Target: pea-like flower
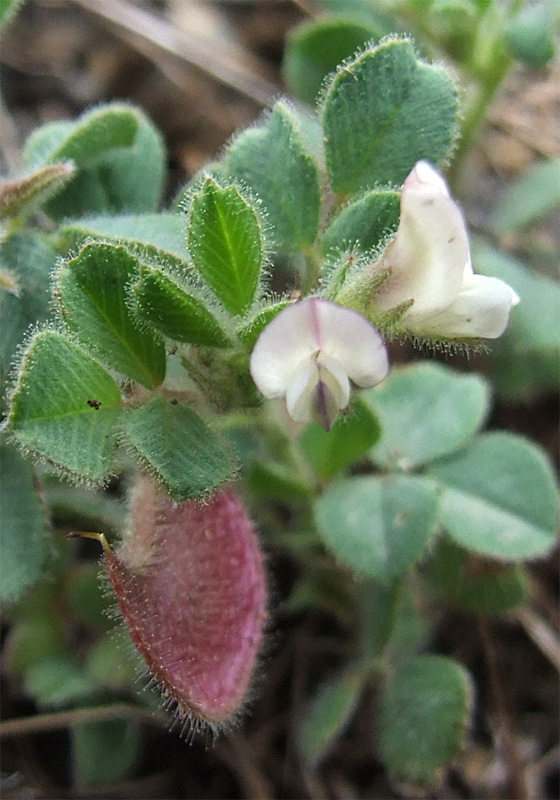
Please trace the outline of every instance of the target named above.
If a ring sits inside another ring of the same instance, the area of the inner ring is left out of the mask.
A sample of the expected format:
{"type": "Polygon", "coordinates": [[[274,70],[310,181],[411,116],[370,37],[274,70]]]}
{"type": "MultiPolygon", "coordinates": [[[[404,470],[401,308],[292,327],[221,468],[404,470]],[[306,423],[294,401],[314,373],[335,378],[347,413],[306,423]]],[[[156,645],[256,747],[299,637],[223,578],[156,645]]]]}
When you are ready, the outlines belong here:
{"type": "Polygon", "coordinates": [[[464,218],[458,206],[450,196],[446,182],[427,161],[419,161],[406,179],[402,188],[400,221],[396,236],[373,270],[390,270],[389,275],[375,299],[375,307],[381,311],[389,311],[409,302],[409,306],[400,320],[406,328],[417,335],[435,338],[496,338],[503,333],[507,325],[511,307],[519,302],[518,296],[506,283],[496,278],[474,274],[471,263],[468,235],[464,218]]]}
{"type": "Polygon", "coordinates": [[[262,331],[252,352],[250,366],[252,376],[258,388],[266,398],[285,397],[289,415],[295,421],[304,423],[314,419],[328,431],[339,413],[348,407],[352,384],[362,388],[371,387],[382,381],[388,373],[388,357],[381,335],[361,314],[320,298],[312,297],[284,308],[262,331]]]}

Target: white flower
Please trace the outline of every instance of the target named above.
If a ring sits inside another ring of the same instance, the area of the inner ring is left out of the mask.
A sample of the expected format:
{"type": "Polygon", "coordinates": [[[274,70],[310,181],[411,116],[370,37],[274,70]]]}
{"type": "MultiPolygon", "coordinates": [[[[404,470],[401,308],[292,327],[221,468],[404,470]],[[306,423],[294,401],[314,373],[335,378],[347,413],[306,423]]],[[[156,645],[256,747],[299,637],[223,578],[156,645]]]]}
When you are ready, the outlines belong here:
{"type": "Polygon", "coordinates": [[[498,279],[474,274],[472,270],[468,237],[464,219],[455,201],[451,198],[445,181],[428,162],[419,161],[404,182],[401,197],[401,216],[396,236],[381,259],[375,266],[375,271],[390,269],[390,274],[375,299],[375,306],[382,311],[391,310],[408,301],[413,301],[402,317],[403,324],[414,333],[424,336],[452,338],[497,338],[506,328],[511,307],[519,302],[519,298],[507,284],[498,279]]]}
{"type": "Polygon", "coordinates": [[[320,298],[309,298],[284,308],[262,331],[251,355],[250,367],[252,376],[258,388],[266,398],[285,397],[289,415],[296,422],[308,422],[313,418],[328,431],[338,413],[349,405],[351,382],[361,388],[371,387],[383,380],[388,373],[388,359],[381,335],[366,319],[356,312],[320,298]]]}

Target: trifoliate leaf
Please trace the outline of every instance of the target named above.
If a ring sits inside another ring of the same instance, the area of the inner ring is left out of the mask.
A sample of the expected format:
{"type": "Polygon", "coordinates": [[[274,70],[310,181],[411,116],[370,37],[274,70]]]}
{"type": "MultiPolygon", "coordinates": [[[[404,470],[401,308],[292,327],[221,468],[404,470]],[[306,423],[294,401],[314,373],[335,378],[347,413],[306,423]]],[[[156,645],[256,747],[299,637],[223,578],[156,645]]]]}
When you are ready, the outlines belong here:
{"type": "Polygon", "coordinates": [[[493,432],[477,437],[468,448],[431,466],[430,473],[442,486],[440,521],[454,541],[466,549],[500,560],[515,561],[532,558],[548,552],[555,545],[558,520],[558,499],[553,471],[542,450],[522,437],[502,432],[493,432]]]}
{"type": "Polygon", "coordinates": [[[84,722],[71,728],[73,764],[73,777],[76,787],[89,787],[104,786],[123,779],[130,773],[141,754],[142,738],[138,723],[132,720],[117,719],[98,722],[84,722]]]}
{"type": "Polygon", "coordinates": [[[282,102],[276,104],[264,125],[243,132],[231,145],[227,159],[228,174],[246,184],[264,204],[273,233],[275,243],[284,250],[296,251],[312,244],[317,234],[319,222],[320,200],[319,179],[317,162],[307,152],[294,113],[282,102]]]}
{"type": "Polygon", "coordinates": [[[141,271],[141,280],[133,287],[139,315],[159,332],[172,339],[183,342],[214,347],[227,347],[230,341],[217,320],[202,300],[193,290],[187,291],[162,272],[143,267],[141,271]]]}
{"type": "Polygon", "coordinates": [[[2,320],[2,334],[0,338],[0,377],[3,383],[9,372],[11,362],[17,348],[23,341],[25,333],[31,326],[43,321],[47,318],[49,308],[51,274],[56,261],[56,253],[44,238],[34,232],[13,234],[0,244],[0,262],[3,270],[12,283],[12,289],[4,288],[0,290],[0,316],[2,320]]]}
{"type": "Polygon", "coordinates": [[[311,765],[315,765],[326,755],[336,739],[344,730],[357,706],[364,682],[363,677],[358,671],[349,670],[321,686],[305,710],[305,714],[300,725],[298,740],[299,748],[305,761],[311,765]]]}
{"type": "Polygon", "coordinates": [[[133,411],[128,417],[125,430],[128,440],[137,454],[159,481],[164,483],[171,497],[176,500],[202,497],[209,494],[221,484],[232,478],[235,470],[232,460],[213,433],[197,415],[185,405],[168,401],[162,397],[157,397],[133,411]]]}
{"type": "Polygon", "coordinates": [[[159,214],[125,214],[84,218],[66,221],[59,230],[63,240],[71,245],[80,244],[89,239],[106,240],[124,244],[134,252],[148,255],[157,264],[180,262],[184,270],[188,257],[185,236],[185,219],[184,215],[163,212],[159,214]]]}
{"type": "Polygon", "coordinates": [[[555,0],[536,0],[538,1],[521,7],[509,21],[506,27],[504,39],[506,47],[512,56],[523,63],[535,68],[543,68],[555,55],[557,51],[557,40],[560,23],[560,17],[555,0]]]}
{"type": "Polygon", "coordinates": [[[0,505],[2,512],[2,519],[0,529],[0,548],[2,555],[0,562],[0,598],[4,601],[13,601],[21,597],[25,590],[41,576],[43,566],[48,552],[48,541],[46,527],[46,520],[37,491],[32,468],[15,449],[3,442],[0,446],[0,505]]]}
{"type": "Polygon", "coordinates": [[[264,254],[262,230],[255,208],[247,202],[236,186],[221,187],[210,178],[204,184],[200,192],[194,195],[189,213],[187,232],[188,247],[195,267],[202,278],[233,315],[245,315],[259,293],[264,254]]]}
{"type": "Polygon", "coordinates": [[[141,110],[124,104],[112,103],[86,112],[75,122],[54,122],[40,128],[30,137],[25,146],[23,156],[25,166],[30,170],[71,159],[77,168],[76,175],[63,190],[46,205],[46,210],[53,218],[74,217],[89,214],[153,211],[157,210],[162,197],[165,161],[165,152],[160,134],[141,110]]]}
{"type": "Polygon", "coordinates": [[[57,295],[63,319],[67,326],[93,354],[118,371],[150,388],[160,385],[165,375],[165,350],[163,344],[151,334],[140,327],[140,321],[131,310],[129,294],[131,283],[139,277],[139,266],[137,260],[124,247],[98,243],[93,243],[85,246],[75,258],[63,263],[58,276],[57,295]]]}
{"type": "Polygon", "coordinates": [[[289,31],[284,54],[283,72],[286,83],[291,92],[309,103],[314,103],[326,75],[335,70],[338,65],[353,54],[361,46],[373,39],[377,39],[385,33],[380,26],[342,17],[325,17],[304,22],[289,31]]]}
{"type": "Polygon", "coordinates": [[[382,758],[392,778],[396,780],[406,780],[431,786],[435,781],[438,769],[447,765],[459,752],[462,746],[470,714],[473,691],[470,676],[462,666],[450,659],[439,656],[418,656],[405,661],[389,678],[383,690],[380,713],[377,723],[382,758]]]}
{"type": "Polygon", "coordinates": [[[380,440],[371,451],[371,456],[376,463],[386,468],[408,470],[454,451],[465,445],[484,423],[489,410],[489,387],[480,376],[473,374],[461,374],[444,365],[433,363],[422,363],[393,369],[388,377],[380,386],[361,395],[371,406],[380,419],[382,433],[380,440]]]}
{"type": "Polygon", "coordinates": [[[435,483],[420,477],[390,475],[381,477],[373,476],[359,476],[342,481],[325,492],[316,503],[315,512],[319,531],[325,543],[336,557],[358,574],[386,581],[404,573],[423,555],[436,528],[438,508],[437,487],[435,483]]]}
{"type": "Polygon", "coordinates": [[[100,483],[111,471],[115,445],[113,439],[117,423],[121,414],[120,390],[109,374],[82,349],[58,332],[47,330],[35,334],[24,354],[8,420],[8,427],[22,447],[33,455],[39,457],[78,480],[100,483]]]}
{"type": "Polygon", "coordinates": [[[527,582],[522,567],[518,564],[511,566],[470,554],[445,537],[440,540],[435,553],[430,560],[429,573],[430,580],[445,593],[451,602],[458,607],[477,614],[493,614],[506,612],[521,604],[525,600],[527,582]]]}
{"type": "Polygon", "coordinates": [[[367,192],[364,196],[344,207],[336,217],[332,220],[322,236],[321,243],[322,249],[325,254],[332,250],[343,250],[357,246],[362,252],[376,248],[392,233],[396,232],[399,220],[400,195],[397,191],[379,189],[367,192]]]}
{"type": "Polygon", "coordinates": [[[457,95],[452,79],[443,68],[427,64],[416,57],[412,44],[408,39],[392,39],[383,40],[379,45],[360,54],[354,60],[339,67],[325,95],[323,105],[323,121],[327,167],[333,190],[338,193],[353,194],[380,184],[400,184],[418,160],[425,159],[437,164],[450,155],[456,133],[457,95]]]}

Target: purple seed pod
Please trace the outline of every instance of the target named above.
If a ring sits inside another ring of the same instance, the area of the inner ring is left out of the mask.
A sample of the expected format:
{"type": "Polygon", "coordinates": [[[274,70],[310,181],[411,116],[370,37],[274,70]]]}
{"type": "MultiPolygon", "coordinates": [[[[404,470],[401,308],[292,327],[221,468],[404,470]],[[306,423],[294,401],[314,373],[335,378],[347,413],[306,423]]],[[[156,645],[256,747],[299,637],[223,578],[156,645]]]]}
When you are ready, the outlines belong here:
{"type": "Polygon", "coordinates": [[[166,698],[175,702],[180,716],[191,717],[216,729],[233,722],[243,706],[255,668],[266,617],[266,579],[259,539],[238,494],[230,487],[219,490],[206,502],[190,501],[175,503],[152,482],[142,479],[133,494],[130,529],[115,554],[107,545],[105,551],[108,576],[131,636],[166,698]]]}

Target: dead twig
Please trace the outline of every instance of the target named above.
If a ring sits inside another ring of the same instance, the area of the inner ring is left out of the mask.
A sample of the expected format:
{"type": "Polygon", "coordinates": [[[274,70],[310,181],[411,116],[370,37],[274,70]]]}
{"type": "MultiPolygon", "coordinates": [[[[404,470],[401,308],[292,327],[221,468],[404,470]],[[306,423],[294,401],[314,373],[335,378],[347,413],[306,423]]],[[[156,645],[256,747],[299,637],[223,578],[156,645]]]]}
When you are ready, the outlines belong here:
{"type": "Polygon", "coordinates": [[[169,727],[170,721],[167,715],[160,712],[155,712],[125,703],[120,703],[112,705],[77,709],[41,714],[35,716],[10,719],[0,723],[0,739],[44,732],[65,728],[76,724],[98,722],[126,717],[149,723],[161,727],[169,727]]]}
{"type": "Polygon", "coordinates": [[[480,617],[479,622],[479,628],[484,652],[490,687],[500,735],[507,774],[508,788],[514,800],[529,800],[529,794],[524,766],[519,753],[511,725],[511,721],[503,688],[503,678],[500,672],[500,666],[497,651],[490,627],[487,619],[480,617]]]}
{"type": "MultiPolygon", "coordinates": [[[[215,42],[206,41],[194,34],[175,28],[164,20],[138,7],[131,5],[123,0],[72,0],[78,5],[102,19],[118,32],[132,42],[146,42],[196,68],[218,81],[262,106],[270,105],[281,88],[262,75],[268,73],[268,67],[255,57],[223,43],[217,48],[215,42]]],[[[139,45],[138,49],[146,54],[146,49],[139,45]]]]}
{"type": "Polygon", "coordinates": [[[534,643],[556,669],[560,673],[560,641],[550,626],[537,614],[529,608],[521,607],[514,611],[514,616],[534,643]]]}
{"type": "Polygon", "coordinates": [[[16,174],[19,170],[21,166],[21,154],[19,144],[17,128],[13,119],[0,98],[0,129],[2,132],[2,137],[0,145],[1,160],[0,167],[0,172],[4,172],[4,168],[7,173],[16,174]]]}
{"type": "Polygon", "coordinates": [[[246,797],[255,800],[270,800],[273,796],[273,791],[266,777],[255,760],[255,754],[241,734],[237,734],[236,736],[223,740],[215,753],[234,771],[241,783],[246,797]]]}

